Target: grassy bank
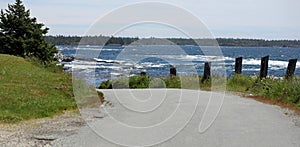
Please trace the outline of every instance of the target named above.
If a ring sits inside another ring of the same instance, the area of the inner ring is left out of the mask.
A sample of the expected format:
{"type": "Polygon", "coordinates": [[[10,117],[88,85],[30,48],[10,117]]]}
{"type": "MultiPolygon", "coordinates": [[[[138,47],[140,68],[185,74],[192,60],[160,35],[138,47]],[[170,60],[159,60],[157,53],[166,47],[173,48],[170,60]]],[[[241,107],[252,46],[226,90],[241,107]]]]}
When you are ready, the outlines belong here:
{"type": "Polygon", "coordinates": [[[287,80],[286,79],[270,78],[271,77],[260,80],[258,77],[249,77],[242,75],[235,75],[235,76],[228,79],[227,82],[227,89],[230,91],[246,93],[252,94],[257,96],[261,96],[261,97],[286,103],[294,104],[296,107],[300,108],[300,79],[299,77],[295,77],[291,79],[287,80]]]}
{"type": "MultiPolygon", "coordinates": [[[[249,94],[271,100],[275,100],[284,103],[292,104],[298,108],[300,108],[300,78],[294,78],[289,80],[270,78],[268,78],[261,80],[257,77],[250,77],[243,75],[236,75],[227,79],[226,86],[226,91],[241,92],[239,93],[249,94]]],[[[185,81],[190,77],[178,77],[172,76],[157,78],[150,78],[149,76],[141,75],[133,76],[129,78],[121,78],[111,81],[107,81],[102,83],[99,87],[101,89],[109,89],[114,88],[118,89],[123,88],[133,88],[131,89],[140,88],[181,88],[181,80],[185,81]]],[[[199,86],[191,86],[194,87],[199,87],[203,90],[211,90],[211,80],[205,81],[201,83],[202,76],[198,76],[199,82],[199,86]]],[[[212,78],[218,79],[216,76],[212,78]]],[[[193,80],[196,78],[190,78],[193,80]]],[[[189,87],[186,84],[185,87],[189,87]]]]}
{"type": "Polygon", "coordinates": [[[56,70],[52,67],[47,68],[38,66],[30,61],[18,57],[0,54],[0,118],[0,122],[8,123],[12,123],[19,122],[25,120],[46,117],[61,113],[65,110],[72,109],[76,109],[76,104],[73,97],[72,90],[72,83],[70,75],[66,75],[58,70],[56,70]]]}

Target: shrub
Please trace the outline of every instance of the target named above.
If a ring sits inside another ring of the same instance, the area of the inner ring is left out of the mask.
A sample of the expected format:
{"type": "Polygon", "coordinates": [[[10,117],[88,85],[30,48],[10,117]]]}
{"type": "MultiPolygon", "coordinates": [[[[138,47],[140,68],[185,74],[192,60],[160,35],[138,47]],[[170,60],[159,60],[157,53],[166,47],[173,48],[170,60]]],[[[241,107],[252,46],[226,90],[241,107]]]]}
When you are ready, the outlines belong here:
{"type": "Polygon", "coordinates": [[[108,80],[106,81],[101,83],[99,87],[97,88],[102,89],[112,89],[112,82],[111,84],[110,80],[108,80]]]}
{"type": "Polygon", "coordinates": [[[173,75],[163,78],[163,80],[165,83],[167,88],[181,88],[181,81],[179,77],[177,76],[171,76],[173,75]]]}
{"type": "Polygon", "coordinates": [[[129,78],[129,87],[133,89],[142,88],[149,88],[149,85],[151,80],[149,76],[145,75],[140,75],[138,76],[133,76],[129,78]]]}

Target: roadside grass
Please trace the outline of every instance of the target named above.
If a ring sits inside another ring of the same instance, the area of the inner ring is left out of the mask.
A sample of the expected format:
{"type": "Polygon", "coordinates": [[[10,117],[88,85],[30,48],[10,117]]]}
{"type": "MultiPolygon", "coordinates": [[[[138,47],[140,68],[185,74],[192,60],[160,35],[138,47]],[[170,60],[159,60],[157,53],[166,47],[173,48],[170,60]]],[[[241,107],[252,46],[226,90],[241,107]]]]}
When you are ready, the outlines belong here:
{"type": "Polygon", "coordinates": [[[5,123],[16,123],[25,120],[48,117],[61,113],[66,110],[76,109],[76,105],[72,91],[72,79],[71,75],[67,75],[62,72],[59,72],[59,67],[43,68],[38,66],[30,61],[26,60],[22,58],[13,56],[0,54],[0,122],[5,123]]]}
{"type": "Polygon", "coordinates": [[[257,77],[252,78],[250,77],[245,76],[241,74],[237,74],[229,78],[227,78],[227,84],[226,82],[227,88],[228,91],[241,92],[250,92],[249,89],[250,88],[252,87],[257,79],[257,77]]]}
{"type": "Polygon", "coordinates": [[[213,90],[224,90],[246,94],[250,94],[268,99],[273,100],[279,101],[283,103],[293,104],[298,108],[300,108],[300,77],[295,77],[288,80],[269,77],[261,80],[258,76],[249,77],[241,74],[238,74],[233,76],[226,79],[225,78],[213,76],[208,80],[201,82],[202,77],[196,75],[177,77],[179,76],[169,76],[157,78],[150,78],[149,76],[141,75],[133,76],[129,78],[121,78],[110,81],[109,80],[102,83],[99,87],[99,89],[109,89],[113,88],[117,89],[124,88],[129,88],[133,89],[140,88],[179,88],[190,89],[213,90]],[[195,85],[196,82],[200,85],[195,85]]]}
{"type": "Polygon", "coordinates": [[[239,92],[247,94],[253,94],[253,95],[262,97],[267,99],[279,101],[283,103],[287,103],[295,105],[298,108],[300,108],[300,78],[298,77],[292,77],[294,78],[288,80],[286,79],[282,79],[270,77],[261,80],[258,76],[250,77],[243,75],[236,75],[227,79],[227,89],[228,91],[239,92]]]}

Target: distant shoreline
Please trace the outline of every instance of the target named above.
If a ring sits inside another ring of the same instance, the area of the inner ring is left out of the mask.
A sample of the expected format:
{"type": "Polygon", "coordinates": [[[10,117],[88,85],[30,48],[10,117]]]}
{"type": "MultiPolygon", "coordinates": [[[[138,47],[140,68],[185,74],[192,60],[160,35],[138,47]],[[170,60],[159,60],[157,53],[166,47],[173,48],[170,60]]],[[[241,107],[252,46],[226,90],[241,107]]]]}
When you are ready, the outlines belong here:
{"type": "MultiPolygon", "coordinates": [[[[242,47],[251,48],[298,48],[296,49],[300,48],[300,46],[291,47],[287,46],[288,47],[276,46],[223,46],[219,45],[219,47],[231,48],[229,47],[236,48],[242,47]]],[[[70,45],[55,45],[58,46],[77,46],[92,47],[96,47],[100,46],[100,47],[103,45],[83,45],[74,44],[70,45]]],[[[122,47],[131,46],[129,45],[118,45],[114,44],[114,45],[109,44],[102,47],[122,47]]],[[[195,47],[199,45],[178,45],[181,46],[195,46],[195,47]]],[[[162,45],[149,45],[152,46],[164,46],[162,45]]],[[[204,47],[212,47],[210,46],[201,46],[204,47]]],[[[132,46],[134,46],[133,44],[132,46]]],[[[146,44],[145,46],[147,46],[146,44]]]]}
{"type": "MultiPolygon", "coordinates": [[[[227,38],[205,39],[196,39],[176,38],[146,38],[150,41],[143,41],[143,45],[197,45],[197,42],[203,46],[212,46],[216,44],[215,40],[217,40],[219,46],[246,47],[293,47],[297,48],[300,47],[300,40],[274,40],[252,39],[241,39],[227,38]],[[160,40],[167,40],[165,41],[158,41],[160,40]]],[[[78,45],[79,43],[82,45],[104,45],[102,44],[109,45],[118,46],[129,45],[132,43],[145,38],[141,38],[133,37],[118,37],[96,36],[88,36],[84,37],[78,36],[46,36],[46,41],[55,45],[78,45]],[[84,40],[81,39],[84,38],[84,40]]]]}

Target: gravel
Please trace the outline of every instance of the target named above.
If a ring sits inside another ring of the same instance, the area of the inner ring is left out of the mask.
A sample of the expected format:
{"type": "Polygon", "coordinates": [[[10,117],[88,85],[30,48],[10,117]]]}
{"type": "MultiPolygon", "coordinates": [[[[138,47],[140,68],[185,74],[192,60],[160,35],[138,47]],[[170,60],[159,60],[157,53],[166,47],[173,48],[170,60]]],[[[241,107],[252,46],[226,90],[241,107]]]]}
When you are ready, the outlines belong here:
{"type": "Polygon", "coordinates": [[[51,118],[47,118],[35,120],[27,121],[20,124],[0,124],[0,146],[7,147],[15,146],[16,147],[31,147],[33,146],[37,147],[44,146],[42,147],[52,146],[51,142],[58,139],[70,136],[76,134],[77,130],[82,127],[86,125],[84,120],[80,116],[77,112],[66,112],[62,115],[51,118]]]}

